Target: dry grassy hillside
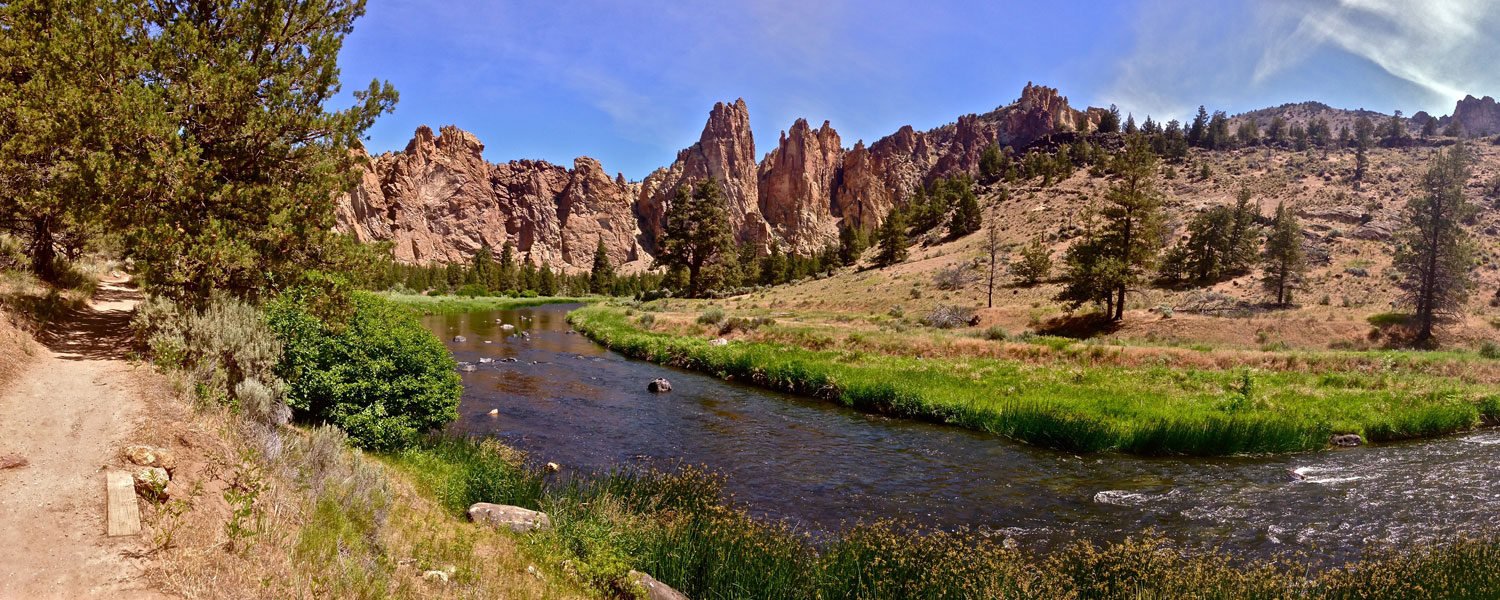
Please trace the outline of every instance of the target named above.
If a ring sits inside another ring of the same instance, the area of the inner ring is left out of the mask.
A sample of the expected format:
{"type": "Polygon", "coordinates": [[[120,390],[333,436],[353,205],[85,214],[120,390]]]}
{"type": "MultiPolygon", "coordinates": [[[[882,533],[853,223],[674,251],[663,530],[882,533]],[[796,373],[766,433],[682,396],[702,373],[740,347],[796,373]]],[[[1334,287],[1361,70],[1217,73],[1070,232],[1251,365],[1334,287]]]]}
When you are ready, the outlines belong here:
{"type": "MultiPolygon", "coordinates": [[[[1164,167],[1161,183],[1174,242],[1185,235],[1184,225],[1194,212],[1210,205],[1230,203],[1241,186],[1250,188],[1264,215],[1284,201],[1301,215],[1310,267],[1306,288],[1296,294],[1294,308],[1272,309],[1257,282],[1258,271],[1205,288],[1148,288],[1131,295],[1123,327],[1103,334],[1109,340],[1133,344],[1266,348],[1382,348],[1397,343],[1366,319],[1372,315],[1394,311],[1398,291],[1391,263],[1394,245],[1390,238],[1407,199],[1415,194],[1434,147],[1371,150],[1369,175],[1358,189],[1350,180],[1355,158],[1352,150],[1300,153],[1262,148],[1211,152],[1194,151],[1187,164],[1164,167]],[[1201,179],[1199,166],[1207,163],[1211,176],[1201,179]]],[[[940,303],[982,308],[986,303],[981,233],[950,241],[936,230],[913,244],[908,261],[886,269],[846,269],[837,275],[727,300],[729,308],[782,310],[805,315],[818,312],[885,315],[898,305],[906,315],[922,315],[940,303]],[[954,264],[971,264],[974,281],[957,290],[938,290],[933,275],[954,264]]],[[[995,185],[982,190],[987,219],[999,219],[1005,242],[1018,245],[1042,235],[1053,251],[1054,276],[1061,273],[1061,258],[1092,198],[1100,198],[1109,181],[1080,169],[1069,179],[1043,189],[1036,178],[1012,187],[1009,201],[1000,201],[995,185]]],[[[1500,147],[1473,143],[1477,159],[1469,189],[1470,200],[1484,209],[1471,228],[1481,248],[1479,264],[1472,273],[1478,285],[1467,306],[1464,322],[1451,324],[1442,334],[1444,345],[1469,347],[1500,336],[1500,309],[1494,306],[1500,273],[1500,212],[1484,185],[1500,173],[1500,147]]],[[[1013,286],[1007,274],[995,295],[995,308],[979,310],[980,328],[996,324],[1012,333],[1058,326],[1063,312],[1053,299],[1061,284],[1045,283],[1030,288],[1013,286]]]]}

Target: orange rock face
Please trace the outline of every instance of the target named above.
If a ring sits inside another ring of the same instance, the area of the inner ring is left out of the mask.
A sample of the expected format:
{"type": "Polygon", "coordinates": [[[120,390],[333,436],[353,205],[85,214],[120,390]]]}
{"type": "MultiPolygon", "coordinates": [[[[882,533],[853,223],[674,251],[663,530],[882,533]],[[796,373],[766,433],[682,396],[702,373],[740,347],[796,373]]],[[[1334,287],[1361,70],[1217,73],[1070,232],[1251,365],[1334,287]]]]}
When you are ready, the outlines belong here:
{"type": "Polygon", "coordinates": [[[826,121],[816,130],[801,118],[780,136],[777,146],[758,163],[745,100],[714,105],[698,141],[680,152],[670,166],[658,169],[639,184],[627,184],[621,176],[610,178],[596,159],[579,157],[571,169],[541,161],[525,160],[493,165],[482,158],[483,144],[473,135],[449,125],[435,137],[430,129],[421,126],[405,151],[375,156],[356,187],[338,206],[339,226],[366,241],[393,241],[397,260],[416,263],[467,260],[485,243],[498,250],[507,241],[537,262],[565,268],[586,268],[600,238],[617,264],[650,259],[669,204],[677,189],[712,176],[720,182],[737,239],[764,249],[773,239],[789,252],[810,253],[836,241],[841,226],[876,227],[892,206],[905,202],[918,187],[954,173],[977,174],[981,153],[993,143],[1021,148],[1043,136],[1072,128],[1082,115],[1053,89],[1028,84],[1018,101],[982,115],[964,115],[955,122],[922,133],[908,126],[867,146],[861,141],[846,151],[837,132],[826,121]]]}

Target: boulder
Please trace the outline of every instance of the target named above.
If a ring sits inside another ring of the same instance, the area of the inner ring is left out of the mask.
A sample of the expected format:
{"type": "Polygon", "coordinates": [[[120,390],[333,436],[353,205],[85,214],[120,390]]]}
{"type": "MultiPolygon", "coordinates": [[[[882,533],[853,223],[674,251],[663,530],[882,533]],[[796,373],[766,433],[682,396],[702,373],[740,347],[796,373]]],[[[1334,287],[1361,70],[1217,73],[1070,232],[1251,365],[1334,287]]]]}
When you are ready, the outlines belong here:
{"type": "Polygon", "coordinates": [[[485,364],[493,363],[495,359],[487,357],[478,359],[478,363],[485,364]]]}
{"type": "Polygon", "coordinates": [[[157,501],[164,500],[167,496],[167,490],[170,483],[170,476],[166,469],[159,467],[142,467],[133,472],[135,491],[141,496],[151,501],[157,501]]]}
{"type": "Polygon", "coordinates": [[[467,513],[471,521],[488,525],[493,528],[498,529],[506,528],[515,533],[523,533],[536,529],[545,529],[550,527],[550,518],[544,513],[514,506],[485,503],[476,503],[469,508],[467,513]]]}
{"type": "Polygon", "coordinates": [[[473,372],[477,370],[477,366],[473,364],[461,364],[459,368],[464,372],[473,372]]]}
{"type": "Polygon", "coordinates": [[[449,579],[448,573],[438,570],[429,570],[424,573],[422,577],[425,581],[440,583],[447,583],[449,579]]]}
{"type": "Polygon", "coordinates": [[[664,378],[658,378],[648,383],[647,391],[653,393],[663,393],[670,392],[672,388],[670,382],[664,378]]]}
{"type": "Polygon", "coordinates": [[[724,338],[716,338],[718,339],[711,340],[707,343],[711,346],[724,346],[728,344],[728,340],[724,338]]]}
{"type": "Polygon", "coordinates": [[[645,593],[643,597],[649,600],[688,600],[687,596],[681,593],[643,572],[632,570],[628,574],[629,579],[645,593]]]}
{"type": "Polygon", "coordinates": [[[1351,447],[1363,444],[1363,439],[1357,434],[1352,434],[1332,435],[1330,442],[1331,444],[1343,447],[1351,447]]]}
{"type": "Polygon", "coordinates": [[[467,337],[459,335],[461,336],[456,336],[453,338],[453,342],[458,343],[462,343],[467,341],[467,337]]]}
{"type": "Polygon", "coordinates": [[[504,324],[500,326],[503,331],[512,331],[514,328],[514,326],[510,324],[504,324]]]}
{"type": "Polygon", "coordinates": [[[150,467],[158,467],[167,471],[175,471],[175,457],[169,450],[142,445],[133,445],[125,448],[123,452],[124,458],[137,466],[150,467]]]}

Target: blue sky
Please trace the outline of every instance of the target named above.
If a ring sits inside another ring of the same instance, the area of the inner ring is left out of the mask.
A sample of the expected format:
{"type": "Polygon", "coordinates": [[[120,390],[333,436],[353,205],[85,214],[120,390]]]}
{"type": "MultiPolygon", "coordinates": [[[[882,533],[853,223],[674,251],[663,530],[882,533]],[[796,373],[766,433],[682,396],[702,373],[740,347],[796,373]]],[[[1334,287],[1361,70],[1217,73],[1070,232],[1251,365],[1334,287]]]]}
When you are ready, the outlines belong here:
{"type": "Polygon", "coordinates": [[[1314,99],[1337,107],[1446,114],[1464,94],[1500,96],[1500,3],[1483,0],[1287,0],[986,2],[853,0],[790,0],[654,2],[548,0],[438,1],[372,0],[339,58],[346,89],[361,89],[372,77],[391,81],[401,94],[400,104],[369,131],[371,152],[403,149],[417,125],[457,125],[474,133],[486,144],[485,157],[495,162],[532,157],[567,165],[579,154],[599,158],[607,171],[638,180],[696,140],[713,102],[746,99],[760,155],[772,149],[781,131],[803,116],[816,126],[829,119],[847,146],[880,138],[908,123],[922,130],[1010,103],[1028,81],[1058,88],[1076,107],[1117,105],[1139,117],[1184,118],[1202,104],[1231,113],[1314,99]]]}

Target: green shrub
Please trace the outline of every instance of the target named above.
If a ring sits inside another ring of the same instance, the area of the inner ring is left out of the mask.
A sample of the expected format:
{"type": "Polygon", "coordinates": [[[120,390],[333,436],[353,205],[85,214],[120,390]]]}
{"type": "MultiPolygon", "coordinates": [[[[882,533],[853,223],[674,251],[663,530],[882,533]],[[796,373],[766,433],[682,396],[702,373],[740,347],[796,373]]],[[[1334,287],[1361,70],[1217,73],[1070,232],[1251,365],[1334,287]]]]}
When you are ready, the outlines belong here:
{"type": "Polygon", "coordinates": [[[245,382],[255,382],[257,410],[279,402],[284,385],[274,372],[282,357],[282,345],[264,322],[261,314],[253,305],[225,296],[216,296],[201,310],[185,309],[165,299],[153,297],[140,305],[132,321],[132,327],[156,364],[166,369],[179,369],[189,376],[200,398],[235,405],[240,404],[237,393],[245,382]]]}
{"type": "Polygon", "coordinates": [[[480,284],[475,283],[473,284],[467,284],[461,287],[457,291],[455,295],[467,297],[483,297],[488,295],[488,291],[480,284]]]}
{"type": "Polygon", "coordinates": [[[346,323],[330,325],[313,316],[295,299],[285,298],[270,305],[267,310],[270,327],[283,342],[286,352],[276,371],[290,384],[288,402],[303,418],[331,423],[343,429],[357,446],[384,450],[408,446],[424,432],[440,427],[457,418],[457,406],[462,389],[452,356],[435,336],[421,327],[409,311],[377,296],[361,292],[352,297],[353,313],[346,323]]]}
{"type": "Polygon", "coordinates": [[[654,323],[655,319],[655,315],[652,313],[644,313],[639,316],[638,322],[640,326],[646,329],[650,329],[654,323]]]}
{"type": "Polygon", "coordinates": [[[995,341],[1006,341],[1010,336],[1006,330],[998,326],[990,326],[984,330],[983,335],[984,339],[995,341]]]}
{"type": "Polygon", "coordinates": [[[537,291],[531,290],[525,290],[519,293],[519,297],[526,298],[533,298],[538,297],[537,291]]]}
{"type": "Polygon", "coordinates": [[[1481,357],[1489,359],[1500,359],[1500,344],[1498,344],[1492,340],[1486,340],[1481,343],[1478,353],[1481,357]]]}
{"type": "Polygon", "coordinates": [[[697,319],[698,324],[711,325],[717,325],[724,321],[725,317],[725,312],[721,309],[716,307],[712,307],[703,312],[697,319]]]}
{"type": "Polygon", "coordinates": [[[1378,327],[1387,327],[1407,324],[1410,315],[1402,313],[1379,313],[1367,317],[1367,321],[1373,326],[1378,327]]]}
{"type": "Polygon", "coordinates": [[[445,294],[442,290],[434,289],[427,292],[428,297],[439,297],[445,294]]]}

